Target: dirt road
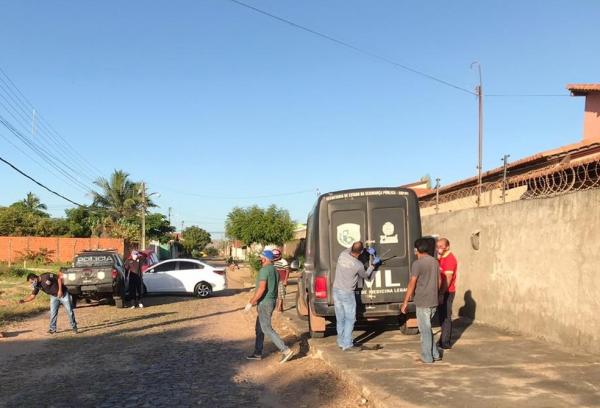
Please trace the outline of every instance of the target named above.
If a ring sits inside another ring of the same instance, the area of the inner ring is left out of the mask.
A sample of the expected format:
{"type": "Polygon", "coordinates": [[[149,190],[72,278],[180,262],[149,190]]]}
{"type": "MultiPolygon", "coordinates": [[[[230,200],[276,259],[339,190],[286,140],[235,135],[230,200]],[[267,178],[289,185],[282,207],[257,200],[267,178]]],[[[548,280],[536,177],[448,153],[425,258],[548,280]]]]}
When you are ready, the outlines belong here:
{"type": "Polygon", "coordinates": [[[255,313],[245,314],[242,309],[249,297],[249,289],[242,289],[241,276],[231,275],[230,286],[237,287],[213,298],[199,299],[188,297],[150,297],[145,299],[146,308],[133,310],[104,305],[81,306],[75,309],[81,334],[71,334],[62,308],[59,314],[59,334],[46,335],[48,318],[46,313],[17,325],[3,329],[8,337],[0,340],[0,406],[88,406],[111,407],[198,406],[223,407],[305,407],[322,406],[349,407],[366,406],[359,392],[338,378],[318,360],[307,355],[305,343],[279,327],[284,338],[299,354],[283,366],[278,363],[279,354],[268,340],[265,346],[266,358],[261,361],[248,361],[244,358],[253,348],[255,313]]]}

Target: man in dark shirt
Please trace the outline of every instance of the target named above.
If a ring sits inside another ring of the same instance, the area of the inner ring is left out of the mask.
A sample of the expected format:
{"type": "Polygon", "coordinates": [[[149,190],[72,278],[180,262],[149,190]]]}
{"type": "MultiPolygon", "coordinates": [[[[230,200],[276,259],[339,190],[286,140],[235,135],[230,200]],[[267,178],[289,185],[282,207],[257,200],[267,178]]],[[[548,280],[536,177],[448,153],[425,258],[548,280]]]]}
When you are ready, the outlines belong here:
{"type": "Polygon", "coordinates": [[[58,309],[61,303],[66,310],[73,333],[78,333],[77,325],[72,305],[71,297],[66,287],[63,283],[63,275],[61,270],[58,274],[50,273],[45,273],[38,276],[32,273],[28,274],[27,281],[31,284],[32,292],[27,298],[20,300],[20,303],[33,301],[39,292],[41,290],[50,296],[50,324],[48,334],[55,334],[57,327],[57,321],[58,309]]]}
{"type": "Polygon", "coordinates": [[[142,292],[142,268],[144,261],[143,257],[139,253],[139,252],[135,250],[131,252],[131,257],[125,263],[125,270],[127,274],[129,283],[128,287],[129,289],[129,296],[133,304],[130,309],[134,309],[137,305],[140,309],[144,307],[141,302],[142,292]]]}
{"type": "Polygon", "coordinates": [[[441,280],[438,261],[428,254],[429,246],[428,240],[421,238],[416,240],[415,244],[416,254],[418,259],[413,262],[411,269],[411,274],[404,300],[401,309],[401,313],[406,313],[409,300],[414,293],[414,302],[416,307],[417,323],[419,328],[421,339],[421,356],[420,361],[424,363],[432,363],[441,359],[437,346],[433,340],[433,334],[431,326],[431,320],[435,313],[438,305],[438,294],[441,284],[441,280]]]}

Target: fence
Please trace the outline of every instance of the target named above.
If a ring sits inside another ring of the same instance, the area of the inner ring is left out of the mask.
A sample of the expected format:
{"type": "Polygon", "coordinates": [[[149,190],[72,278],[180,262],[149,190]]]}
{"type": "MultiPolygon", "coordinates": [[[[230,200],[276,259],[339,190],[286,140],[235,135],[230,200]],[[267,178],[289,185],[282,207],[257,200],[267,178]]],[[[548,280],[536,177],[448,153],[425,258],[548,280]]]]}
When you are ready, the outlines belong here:
{"type": "Polygon", "coordinates": [[[124,240],[115,238],[77,238],[55,237],[33,237],[0,237],[0,262],[15,263],[27,250],[32,251],[49,250],[49,255],[53,262],[69,262],[73,260],[74,255],[84,250],[92,249],[109,248],[117,250],[120,254],[124,254],[124,240]]]}
{"type": "MultiPolygon", "coordinates": [[[[483,183],[481,187],[481,194],[500,192],[500,202],[507,201],[507,197],[510,191],[517,190],[521,194],[515,199],[530,199],[551,197],[571,192],[600,188],[600,161],[597,157],[575,163],[567,163],[554,165],[523,174],[492,182],[483,183]]],[[[471,197],[477,197],[479,187],[475,185],[458,190],[440,194],[425,200],[421,200],[420,208],[437,207],[442,204],[471,197]]],[[[498,203],[489,199],[489,204],[498,203]]]]}

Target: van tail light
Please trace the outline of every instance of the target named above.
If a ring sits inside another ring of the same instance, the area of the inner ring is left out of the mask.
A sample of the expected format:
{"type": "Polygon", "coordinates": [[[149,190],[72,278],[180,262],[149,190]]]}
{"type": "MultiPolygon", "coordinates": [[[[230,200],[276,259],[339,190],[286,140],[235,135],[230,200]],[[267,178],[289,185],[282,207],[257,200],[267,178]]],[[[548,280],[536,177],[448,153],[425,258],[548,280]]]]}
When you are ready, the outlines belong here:
{"type": "Polygon", "coordinates": [[[315,297],[318,299],[323,299],[327,298],[327,281],[326,277],[316,277],[314,281],[314,287],[315,297]]]}
{"type": "Polygon", "coordinates": [[[116,269],[112,269],[112,278],[113,280],[117,279],[118,275],[118,271],[116,269]]]}
{"type": "Polygon", "coordinates": [[[223,276],[225,275],[225,270],[223,269],[216,269],[212,270],[217,274],[223,276]]]}

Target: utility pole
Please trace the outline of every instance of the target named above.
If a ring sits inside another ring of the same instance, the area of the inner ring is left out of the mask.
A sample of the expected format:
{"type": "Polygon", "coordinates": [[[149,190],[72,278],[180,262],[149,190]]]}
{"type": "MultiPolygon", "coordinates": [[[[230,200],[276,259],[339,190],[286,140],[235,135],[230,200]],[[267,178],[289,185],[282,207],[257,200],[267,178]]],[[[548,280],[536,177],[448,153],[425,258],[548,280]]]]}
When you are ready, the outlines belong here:
{"type": "Polygon", "coordinates": [[[477,207],[481,206],[482,183],[483,138],[483,97],[482,76],[481,65],[477,60],[471,64],[471,69],[475,65],[477,65],[479,77],[479,85],[475,89],[475,93],[478,99],[478,164],[477,168],[478,172],[477,200],[477,207]]]}
{"type": "Polygon", "coordinates": [[[506,201],[506,190],[507,184],[506,186],[507,174],[507,169],[508,159],[511,155],[504,155],[502,159],[503,163],[503,174],[502,195],[502,200],[504,204],[506,201]]]}
{"type": "Polygon", "coordinates": [[[168,220],[170,226],[171,223],[171,215],[172,207],[168,207],[168,220]]]}
{"type": "Polygon", "coordinates": [[[184,222],[182,219],[181,224],[181,233],[183,233],[184,227],[184,222]]]}
{"type": "Polygon", "coordinates": [[[141,223],[142,227],[141,242],[141,250],[144,250],[146,245],[145,239],[146,239],[145,227],[146,205],[146,199],[145,182],[141,183],[142,206],[141,223]]]}
{"type": "Polygon", "coordinates": [[[436,201],[435,210],[437,214],[439,211],[439,196],[440,182],[440,178],[436,178],[436,184],[435,188],[436,192],[436,201]]]}

